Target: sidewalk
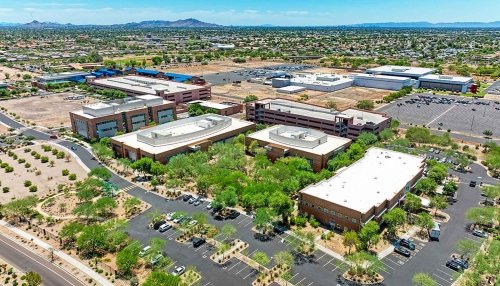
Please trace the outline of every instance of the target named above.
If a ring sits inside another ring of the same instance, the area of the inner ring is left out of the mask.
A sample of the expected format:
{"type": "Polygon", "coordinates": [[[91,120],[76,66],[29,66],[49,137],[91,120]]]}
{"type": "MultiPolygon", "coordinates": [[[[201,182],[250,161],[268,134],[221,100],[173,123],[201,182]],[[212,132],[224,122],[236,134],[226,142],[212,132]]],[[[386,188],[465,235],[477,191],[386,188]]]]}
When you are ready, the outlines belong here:
{"type": "Polygon", "coordinates": [[[80,271],[84,273],[90,277],[98,283],[103,286],[113,286],[113,284],[109,281],[79,261],[65,253],[56,249],[50,245],[34,236],[25,232],[24,231],[9,224],[5,220],[0,220],[0,226],[3,226],[25,239],[30,240],[45,250],[54,249],[54,254],[80,270],[80,271]]]}

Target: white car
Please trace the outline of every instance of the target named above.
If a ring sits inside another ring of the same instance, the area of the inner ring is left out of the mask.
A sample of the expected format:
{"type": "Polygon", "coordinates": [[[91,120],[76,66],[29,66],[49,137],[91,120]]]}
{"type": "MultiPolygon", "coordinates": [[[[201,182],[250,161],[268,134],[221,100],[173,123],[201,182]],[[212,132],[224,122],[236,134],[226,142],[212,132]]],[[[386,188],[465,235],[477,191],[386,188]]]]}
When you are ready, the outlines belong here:
{"type": "Polygon", "coordinates": [[[145,247],[139,252],[139,256],[141,257],[145,256],[151,249],[151,246],[147,246],[145,247]]]}
{"type": "Polygon", "coordinates": [[[160,232],[164,232],[168,230],[172,227],[170,224],[163,224],[159,227],[158,231],[160,232]]]}
{"type": "Polygon", "coordinates": [[[210,202],[206,207],[207,211],[208,210],[212,209],[212,205],[210,202]]]}
{"type": "Polygon", "coordinates": [[[166,215],[166,219],[169,221],[172,221],[173,217],[175,213],[176,212],[171,212],[166,215]]]}
{"type": "Polygon", "coordinates": [[[186,268],[183,266],[179,266],[178,268],[177,266],[171,274],[175,276],[179,276],[183,274],[185,272],[186,268]]]}
{"type": "Polygon", "coordinates": [[[188,226],[193,226],[197,224],[197,220],[191,220],[188,224],[188,226]]]}

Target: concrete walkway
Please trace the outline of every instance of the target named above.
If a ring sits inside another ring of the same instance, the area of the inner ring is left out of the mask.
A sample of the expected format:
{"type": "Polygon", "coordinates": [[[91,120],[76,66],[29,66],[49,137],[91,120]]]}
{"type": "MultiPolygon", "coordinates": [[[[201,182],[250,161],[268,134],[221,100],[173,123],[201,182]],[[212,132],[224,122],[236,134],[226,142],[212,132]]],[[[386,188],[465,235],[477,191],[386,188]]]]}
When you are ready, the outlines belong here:
{"type": "Polygon", "coordinates": [[[43,241],[22,230],[11,225],[4,220],[0,220],[0,226],[4,226],[18,235],[24,238],[33,242],[45,250],[54,249],[53,254],[64,260],[69,264],[77,268],[98,283],[103,286],[113,286],[113,284],[105,278],[93,270],[76,259],[65,253],[59,250],[55,249],[50,245],[43,241]]]}

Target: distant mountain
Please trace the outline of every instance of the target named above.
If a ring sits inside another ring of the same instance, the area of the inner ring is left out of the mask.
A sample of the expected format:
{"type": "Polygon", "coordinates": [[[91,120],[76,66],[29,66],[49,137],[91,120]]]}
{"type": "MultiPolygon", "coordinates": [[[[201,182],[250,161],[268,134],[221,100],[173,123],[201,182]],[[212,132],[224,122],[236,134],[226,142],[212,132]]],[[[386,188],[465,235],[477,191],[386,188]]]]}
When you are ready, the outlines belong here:
{"type": "Polygon", "coordinates": [[[219,27],[219,25],[210,23],[203,22],[192,18],[187,19],[173,21],[155,20],[149,21],[135,22],[123,24],[116,24],[111,26],[114,26],[129,28],[180,28],[187,27],[200,28],[219,27]]]}
{"type": "Polygon", "coordinates": [[[396,22],[374,23],[363,23],[361,24],[345,25],[349,27],[372,28],[500,28],[500,21],[496,21],[494,22],[457,22],[441,23],[419,22],[396,22]]]}
{"type": "Polygon", "coordinates": [[[27,28],[55,28],[68,27],[73,26],[73,25],[69,23],[67,24],[62,24],[54,22],[40,22],[35,20],[29,23],[23,24],[20,26],[27,28]]]}

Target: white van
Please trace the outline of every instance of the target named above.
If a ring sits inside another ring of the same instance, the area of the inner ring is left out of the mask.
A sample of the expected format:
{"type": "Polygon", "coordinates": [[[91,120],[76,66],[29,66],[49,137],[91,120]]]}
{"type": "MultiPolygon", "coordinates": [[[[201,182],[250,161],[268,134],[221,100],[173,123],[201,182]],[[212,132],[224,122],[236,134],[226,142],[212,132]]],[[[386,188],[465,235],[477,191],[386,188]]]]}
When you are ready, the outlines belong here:
{"type": "Polygon", "coordinates": [[[151,247],[152,246],[148,246],[144,247],[139,253],[139,256],[142,257],[144,256],[150,251],[151,247]]]}

